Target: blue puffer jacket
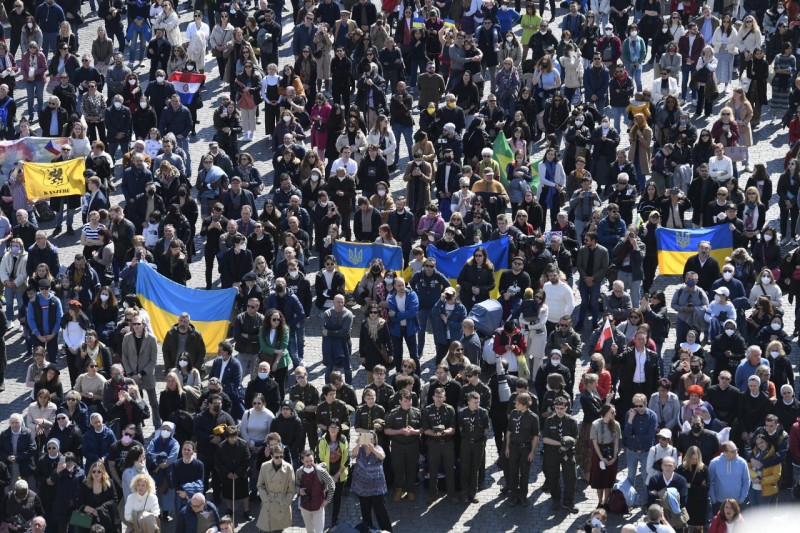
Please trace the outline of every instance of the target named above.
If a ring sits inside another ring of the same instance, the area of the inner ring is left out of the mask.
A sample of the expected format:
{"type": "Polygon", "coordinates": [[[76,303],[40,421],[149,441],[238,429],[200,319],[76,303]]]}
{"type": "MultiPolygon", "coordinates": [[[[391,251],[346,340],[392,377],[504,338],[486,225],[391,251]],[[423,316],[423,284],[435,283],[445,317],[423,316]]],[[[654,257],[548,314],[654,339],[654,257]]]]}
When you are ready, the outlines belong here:
{"type": "Polygon", "coordinates": [[[441,320],[440,315],[445,313],[445,301],[440,299],[434,306],[430,314],[434,338],[434,342],[438,345],[449,345],[449,343],[456,340],[460,340],[462,336],[462,322],[466,318],[467,314],[465,306],[457,301],[454,308],[448,317],[447,322],[441,320]],[[449,330],[449,340],[447,334],[449,330]]]}
{"type": "Polygon", "coordinates": [[[416,292],[419,300],[419,308],[429,310],[433,308],[440,299],[441,295],[445,288],[452,286],[447,278],[439,270],[434,270],[433,275],[428,276],[423,269],[412,276],[409,286],[416,292]]]}

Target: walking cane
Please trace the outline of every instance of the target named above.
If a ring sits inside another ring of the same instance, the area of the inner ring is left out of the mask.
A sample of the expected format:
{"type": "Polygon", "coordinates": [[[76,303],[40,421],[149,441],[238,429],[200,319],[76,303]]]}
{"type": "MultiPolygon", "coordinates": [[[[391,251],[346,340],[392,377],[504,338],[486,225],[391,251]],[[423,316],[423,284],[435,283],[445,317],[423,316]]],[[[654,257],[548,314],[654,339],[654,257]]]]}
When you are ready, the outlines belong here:
{"type": "Polygon", "coordinates": [[[235,500],[236,502],[235,495],[235,484],[236,480],[234,478],[232,481],[232,498],[231,511],[232,529],[236,530],[235,529],[235,500]]]}

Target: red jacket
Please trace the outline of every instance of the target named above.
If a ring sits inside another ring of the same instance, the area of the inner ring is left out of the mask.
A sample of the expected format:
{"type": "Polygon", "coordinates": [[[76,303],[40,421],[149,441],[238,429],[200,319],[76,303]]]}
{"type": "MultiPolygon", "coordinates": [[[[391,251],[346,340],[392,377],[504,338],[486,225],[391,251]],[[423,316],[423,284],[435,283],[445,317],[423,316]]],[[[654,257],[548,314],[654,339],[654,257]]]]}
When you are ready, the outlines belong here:
{"type": "Polygon", "coordinates": [[[790,145],[800,140],[800,120],[796,117],[790,121],[789,126],[789,139],[790,145]]]}
{"type": "Polygon", "coordinates": [[[506,333],[502,328],[495,335],[493,349],[496,354],[501,355],[506,354],[506,345],[511,345],[513,353],[518,356],[527,352],[527,344],[525,336],[521,332],[520,328],[515,327],[514,332],[510,334],[506,333]]]}
{"type": "Polygon", "coordinates": [[[692,66],[696,63],[699,58],[706,43],[702,35],[698,33],[695,38],[691,51],[689,49],[689,42],[688,33],[686,33],[679,39],[678,46],[678,50],[682,57],[682,64],[687,66],[687,59],[691,59],[693,61],[692,66]]]}
{"type": "Polygon", "coordinates": [[[671,0],[670,5],[670,11],[673,13],[678,12],[678,4],[683,2],[683,8],[682,12],[692,16],[697,15],[698,11],[697,4],[697,0],[671,0]]]}
{"type": "MultiPolygon", "coordinates": [[[[598,376],[597,391],[602,400],[605,400],[612,387],[612,381],[610,372],[604,369],[598,376]]],[[[584,387],[584,382],[581,380],[579,384],[579,391],[583,393],[584,387]]],[[[586,367],[585,373],[591,373],[590,367],[586,367]]]]}
{"type": "MultiPolygon", "coordinates": [[[[717,514],[712,520],[708,533],[727,533],[727,529],[725,521],[721,516],[722,510],[720,510],[717,514]]],[[[740,512],[735,524],[738,526],[744,523],[744,520],[740,512]]],[[[739,527],[736,528],[738,531],[739,527]]]]}
{"type": "Polygon", "coordinates": [[[794,464],[800,465],[800,416],[791,428],[789,438],[789,451],[792,462],[794,464]]]}

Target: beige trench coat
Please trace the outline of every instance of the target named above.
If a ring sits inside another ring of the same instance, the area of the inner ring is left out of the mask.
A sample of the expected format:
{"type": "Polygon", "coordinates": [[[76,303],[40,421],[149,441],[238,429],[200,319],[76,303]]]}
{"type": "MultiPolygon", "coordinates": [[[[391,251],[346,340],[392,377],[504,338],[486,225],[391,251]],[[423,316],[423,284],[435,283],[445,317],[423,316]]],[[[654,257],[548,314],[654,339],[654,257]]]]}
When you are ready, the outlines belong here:
{"type": "Polygon", "coordinates": [[[743,146],[748,147],[752,146],[752,131],[750,123],[753,117],[754,112],[751,104],[747,103],[741,105],[737,113],[732,102],[729,102],[728,106],[734,110],[735,118],[739,127],[739,146],[743,146]]]}
{"type": "MultiPolygon", "coordinates": [[[[651,148],[653,133],[652,128],[647,127],[641,131],[642,137],[639,141],[639,161],[642,173],[646,175],[650,173],[651,148]]],[[[635,163],[634,159],[636,146],[632,141],[628,154],[628,159],[631,163],[635,163]]],[[[635,179],[635,176],[631,176],[631,180],[635,179]]]]}
{"type": "Polygon", "coordinates": [[[262,531],[271,531],[282,530],[292,526],[292,503],[295,493],[295,473],[291,465],[284,462],[277,472],[273,467],[270,460],[261,465],[257,483],[258,494],[262,504],[257,523],[258,529],[262,531]]]}

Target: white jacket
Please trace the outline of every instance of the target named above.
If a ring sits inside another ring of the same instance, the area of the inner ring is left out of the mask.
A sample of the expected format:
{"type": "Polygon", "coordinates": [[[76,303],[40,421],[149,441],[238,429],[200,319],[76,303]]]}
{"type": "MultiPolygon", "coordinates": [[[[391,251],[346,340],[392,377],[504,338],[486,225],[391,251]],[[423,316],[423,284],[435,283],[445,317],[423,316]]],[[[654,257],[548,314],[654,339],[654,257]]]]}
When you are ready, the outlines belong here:
{"type": "Polygon", "coordinates": [[[24,287],[27,281],[26,266],[28,254],[23,250],[18,257],[18,260],[12,269],[14,255],[10,251],[4,254],[0,263],[0,281],[4,283],[9,280],[13,280],[17,288],[24,287]]]}
{"type": "MultiPolygon", "coordinates": [[[[654,80],[651,95],[651,101],[655,104],[659,103],[666,95],[662,94],[661,78],[654,80]]],[[[679,89],[678,84],[676,79],[670,76],[668,79],[668,86],[669,86],[667,95],[672,95],[678,98],[679,89]]]]}
{"type": "MultiPolygon", "coordinates": [[[[384,135],[384,139],[386,146],[382,151],[383,155],[386,160],[388,166],[392,166],[394,163],[396,146],[397,146],[395,135],[391,129],[388,129],[384,135]]],[[[370,144],[374,144],[380,147],[380,135],[374,132],[370,132],[366,139],[368,145],[370,144]]]]}
{"type": "Polygon", "coordinates": [[[561,57],[560,61],[564,75],[564,86],[571,89],[582,87],[583,81],[583,76],[584,70],[580,52],[574,53],[571,57],[565,56],[561,57]]]}
{"type": "MultiPolygon", "coordinates": [[[[736,45],[738,48],[740,53],[746,51],[751,53],[758,47],[762,47],[763,39],[761,31],[757,30],[748,32],[747,30],[743,29],[737,35],[736,45]]],[[[713,36],[712,41],[713,43],[713,36]]]]}
{"type": "Polygon", "coordinates": [[[723,35],[721,27],[716,29],[712,37],[711,44],[716,54],[722,51],[728,52],[733,55],[737,55],[737,45],[739,37],[735,28],[731,28],[731,33],[727,38],[727,44],[724,50],[722,50],[723,42],[723,35]]]}
{"type": "Polygon", "coordinates": [[[124,510],[124,517],[127,522],[131,522],[134,512],[139,511],[149,512],[159,517],[161,513],[156,494],[148,493],[144,496],[140,496],[137,492],[133,492],[127,497],[124,510]]]}

